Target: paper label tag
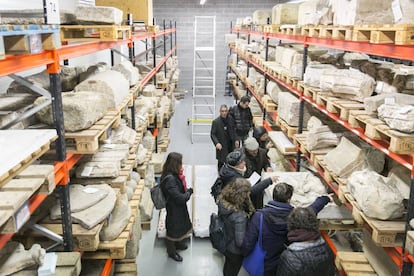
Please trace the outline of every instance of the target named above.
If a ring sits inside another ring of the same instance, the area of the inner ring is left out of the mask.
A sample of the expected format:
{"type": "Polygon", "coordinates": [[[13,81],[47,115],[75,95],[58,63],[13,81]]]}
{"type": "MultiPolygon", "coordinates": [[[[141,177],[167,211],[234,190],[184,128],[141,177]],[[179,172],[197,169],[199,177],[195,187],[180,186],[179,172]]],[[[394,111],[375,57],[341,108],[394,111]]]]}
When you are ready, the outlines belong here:
{"type": "Polygon", "coordinates": [[[254,172],[253,173],[249,178],[250,179],[248,179],[251,185],[252,186],[256,184],[260,179],[261,176],[258,173],[254,172]]]}
{"type": "Polygon", "coordinates": [[[384,98],[384,104],[390,105],[395,104],[395,98],[393,97],[386,97],[388,98],[384,98]]]}
{"type": "Polygon", "coordinates": [[[393,0],[392,3],[392,10],[394,17],[394,23],[396,23],[401,20],[403,16],[399,0],[393,0]]]}
{"type": "Polygon", "coordinates": [[[17,230],[19,230],[27,221],[30,217],[30,213],[28,201],[26,201],[23,206],[19,209],[15,215],[16,227],[17,230]]]}
{"type": "Polygon", "coordinates": [[[85,167],[81,173],[81,176],[86,177],[90,176],[93,170],[93,167],[85,167]]]}
{"type": "Polygon", "coordinates": [[[376,87],[375,88],[375,92],[377,93],[381,93],[383,90],[384,83],[381,81],[377,81],[376,87]]]}
{"type": "Polygon", "coordinates": [[[114,149],[115,147],[115,145],[113,144],[105,144],[104,143],[103,148],[110,149],[114,149]]]}
{"type": "Polygon", "coordinates": [[[84,189],[83,188],[83,192],[90,194],[92,194],[98,192],[98,189],[96,188],[88,187],[84,189]]]}
{"type": "Polygon", "coordinates": [[[59,1],[57,0],[44,0],[43,2],[45,6],[46,14],[46,24],[60,24],[60,20],[59,1]]]}

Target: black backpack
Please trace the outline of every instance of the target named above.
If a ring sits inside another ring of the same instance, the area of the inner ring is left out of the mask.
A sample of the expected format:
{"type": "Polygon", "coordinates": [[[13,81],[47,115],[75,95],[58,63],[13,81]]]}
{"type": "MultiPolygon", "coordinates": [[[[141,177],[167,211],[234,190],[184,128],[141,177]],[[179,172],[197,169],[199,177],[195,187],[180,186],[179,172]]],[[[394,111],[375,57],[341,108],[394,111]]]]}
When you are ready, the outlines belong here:
{"type": "Polygon", "coordinates": [[[209,233],[209,237],[213,248],[224,254],[226,250],[226,237],[225,233],[224,222],[220,216],[215,213],[212,213],[210,217],[209,233]]]}
{"type": "Polygon", "coordinates": [[[218,195],[220,195],[222,189],[223,183],[220,177],[218,177],[214,183],[211,188],[211,194],[214,198],[216,202],[218,195]]]}

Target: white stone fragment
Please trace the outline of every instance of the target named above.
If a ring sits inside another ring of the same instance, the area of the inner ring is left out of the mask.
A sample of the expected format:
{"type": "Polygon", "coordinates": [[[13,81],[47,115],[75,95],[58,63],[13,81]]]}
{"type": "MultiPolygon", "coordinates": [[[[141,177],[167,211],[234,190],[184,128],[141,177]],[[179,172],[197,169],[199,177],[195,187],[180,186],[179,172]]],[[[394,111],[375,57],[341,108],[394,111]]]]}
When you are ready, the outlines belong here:
{"type": "Polygon", "coordinates": [[[299,3],[285,3],[283,4],[279,4],[275,5],[272,9],[272,24],[297,24],[298,22],[298,15],[299,3]]]}
{"type": "Polygon", "coordinates": [[[337,68],[336,67],[332,65],[326,64],[309,64],[306,68],[303,80],[304,83],[313,87],[318,87],[319,89],[320,83],[320,79],[322,75],[325,71],[333,70],[337,68]]]}
{"type": "Polygon", "coordinates": [[[140,74],[139,73],[138,68],[134,67],[132,63],[130,61],[126,60],[114,66],[112,69],[113,70],[117,71],[123,74],[124,77],[129,81],[129,85],[132,86],[137,84],[140,78],[140,74]]]}
{"type": "Polygon", "coordinates": [[[29,267],[41,265],[43,262],[46,253],[44,249],[38,244],[34,244],[29,250],[25,250],[24,246],[20,243],[12,241],[9,241],[0,251],[0,275],[10,275],[17,272],[29,267]]]}
{"type": "Polygon", "coordinates": [[[391,128],[400,131],[408,133],[414,132],[414,106],[412,105],[386,104],[382,104],[378,109],[378,117],[382,120],[391,128]]]}
{"type": "Polygon", "coordinates": [[[356,171],[347,179],[347,185],[349,192],[353,195],[361,209],[367,216],[383,220],[386,220],[398,218],[402,216],[404,211],[403,198],[397,188],[393,179],[385,177],[375,172],[367,170],[356,171]]]}
{"type": "Polygon", "coordinates": [[[371,77],[366,74],[360,72],[356,70],[338,69],[333,69],[335,70],[324,71],[320,78],[320,88],[324,91],[330,91],[334,93],[343,94],[349,94],[351,98],[358,101],[363,102],[364,98],[371,96],[371,95],[374,90],[375,80],[371,77]]]}
{"type": "Polygon", "coordinates": [[[80,91],[94,91],[94,92],[107,95],[113,99],[113,106],[117,106],[121,104],[129,94],[129,83],[121,73],[113,70],[107,70],[109,71],[100,72],[90,77],[76,86],[74,90],[75,92],[80,91]]]}
{"type": "Polygon", "coordinates": [[[115,206],[108,220],[108,224],[104,225],[99,235],[100,241],[111,241],[116,239],[122,232],[127,225],[129,221],[131,214],[131,209],[128,203],[128,199],[126,194],[121,194],[116,201],[115,206]]]}
{"type": "Polygon", "coordinates": [[[114,24],[121,24],[123,19],[123,11],[114,7],[96,6],[78,6],[75,11],[75,14],[77,21],[90,23],[91,22],[99,23],[114,24]]]}
{"type": "Polygon", "coordinates": [[[252,20],[253,24],[258,25],[264,25],[268,23],[267,21],[269,17],[271,19],[272,14],[271,10],[257,10],[253,12],[253,18],[252,20]]]}

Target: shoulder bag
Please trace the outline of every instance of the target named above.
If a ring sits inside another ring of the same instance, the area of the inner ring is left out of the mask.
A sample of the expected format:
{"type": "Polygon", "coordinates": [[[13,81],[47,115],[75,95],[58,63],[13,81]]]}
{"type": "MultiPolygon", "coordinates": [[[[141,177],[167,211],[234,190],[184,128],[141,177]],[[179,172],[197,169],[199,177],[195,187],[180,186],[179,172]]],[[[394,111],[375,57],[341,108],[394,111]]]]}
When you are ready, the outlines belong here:
{"type": "Polygon", "coordinates": [[[260,224],[258,240],[255,245],[254,249],[253,250],[248,256],[244,258],[243,262],[243,266],[250,276],[263,276],[264,272],[264,261],[266,253],[263,249],[262,246],[262,231],[263,217],[263,213],[260,213],[260,224]]]}

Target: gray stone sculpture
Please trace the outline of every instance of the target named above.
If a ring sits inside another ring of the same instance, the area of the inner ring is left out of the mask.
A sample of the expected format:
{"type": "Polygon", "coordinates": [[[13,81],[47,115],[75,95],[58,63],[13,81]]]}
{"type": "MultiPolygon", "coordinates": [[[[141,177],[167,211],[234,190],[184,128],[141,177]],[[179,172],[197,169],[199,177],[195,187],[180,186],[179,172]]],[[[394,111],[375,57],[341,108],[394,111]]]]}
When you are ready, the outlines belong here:
{"type": "Polygon", "coordinates": [[[101,241],[111,241],[117,238],[125,228],[129,221],[131,214],[131,210],[128,204],[128,199],[125,193],[119,196],[116,202],[114,209],[109,217],[108,222],[102,229],[99,235],[101,241]]]}

